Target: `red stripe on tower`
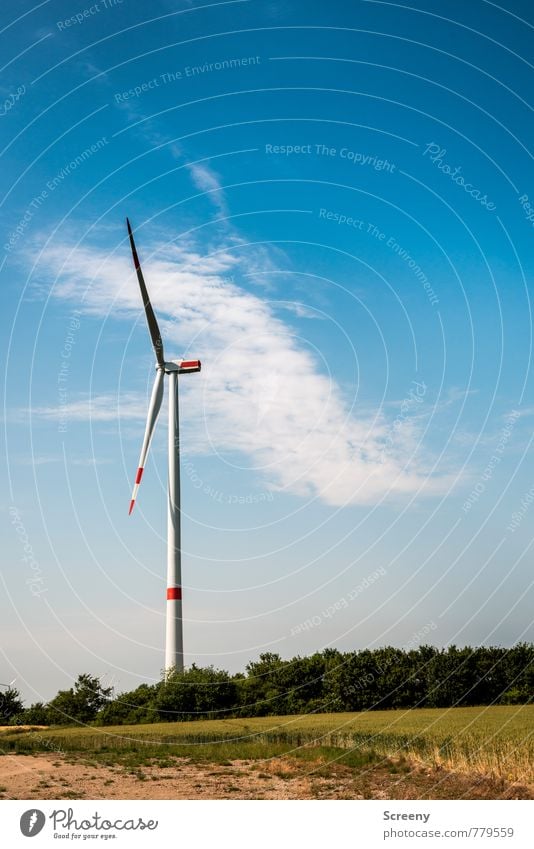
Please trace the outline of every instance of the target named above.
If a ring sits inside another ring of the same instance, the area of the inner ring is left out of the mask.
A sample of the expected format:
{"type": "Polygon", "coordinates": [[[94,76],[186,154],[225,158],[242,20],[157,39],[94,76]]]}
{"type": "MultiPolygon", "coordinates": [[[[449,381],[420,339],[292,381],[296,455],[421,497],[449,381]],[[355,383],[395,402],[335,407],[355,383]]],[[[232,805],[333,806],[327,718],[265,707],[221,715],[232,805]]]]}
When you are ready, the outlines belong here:
{"type": "Polygon", "coordinates": [[[181,587],[171,587],[167,589],[167,600],[182,600],[182,594],[181,587]]]}
{"type": "Polygon", "coordinates": [[[141,482],[142,474],[143,476],[144,467],[139,467],[136,476],[135,483],[138,484],[141,482]]]}

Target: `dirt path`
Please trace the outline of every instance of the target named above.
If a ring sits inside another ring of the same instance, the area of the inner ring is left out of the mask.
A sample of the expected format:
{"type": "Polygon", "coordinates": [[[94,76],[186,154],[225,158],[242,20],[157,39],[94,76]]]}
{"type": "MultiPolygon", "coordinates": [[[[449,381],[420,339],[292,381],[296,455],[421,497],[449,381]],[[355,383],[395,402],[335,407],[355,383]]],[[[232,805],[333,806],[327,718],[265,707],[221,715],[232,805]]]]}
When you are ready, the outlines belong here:
{"type": "Polygon", "coordinates": [[[104,766],[82,758],[75,759],[61,755],[5,755],[0,758],[0,797],[15,799],[196,799],[420,799],[424,798],[465,799],[534,798],[534,794],[526,788],[515,787],[475,776],[469,777],[416,765],[399,767],[390,762],[356,770],[338,764],[310,763],[286,757],[265,761],[235,761],[227,765],[191,762],[186,759],[174,759],[171,766],[150,765],[130,770],[122,765],[104,766]]]}

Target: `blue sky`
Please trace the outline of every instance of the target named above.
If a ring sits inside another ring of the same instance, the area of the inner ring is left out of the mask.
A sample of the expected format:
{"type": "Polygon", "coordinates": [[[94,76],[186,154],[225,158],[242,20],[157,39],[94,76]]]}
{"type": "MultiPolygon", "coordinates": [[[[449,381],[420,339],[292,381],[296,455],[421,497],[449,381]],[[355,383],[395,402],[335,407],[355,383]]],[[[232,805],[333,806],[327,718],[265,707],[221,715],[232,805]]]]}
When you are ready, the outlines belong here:
{"type": "Polygon", "coordinates": [[[14,679],[30,701],[49,697],[84,670],[124,688],[158,678],[163,664],[165,565],[166,414],[162,412],[134,515],[127,513],[155,365],[126,240],[125,216],[129,215],[169,356],[201,357],[204,371],[181,380],[184,617],[186,661],[238,670],[264,650],[291,656],[332,645],[344,650],[385,645],[512,643],[533,638],[531,574],[532,431],[531,302],[534,211],[530,113],[532,12],[526,2],[431,2],[281,3],[98,2],[84,5],[51,0],[38,4],[7,2],[2,10],[2,105],[2,345],[5,367],[1,681],[14,679]]]}

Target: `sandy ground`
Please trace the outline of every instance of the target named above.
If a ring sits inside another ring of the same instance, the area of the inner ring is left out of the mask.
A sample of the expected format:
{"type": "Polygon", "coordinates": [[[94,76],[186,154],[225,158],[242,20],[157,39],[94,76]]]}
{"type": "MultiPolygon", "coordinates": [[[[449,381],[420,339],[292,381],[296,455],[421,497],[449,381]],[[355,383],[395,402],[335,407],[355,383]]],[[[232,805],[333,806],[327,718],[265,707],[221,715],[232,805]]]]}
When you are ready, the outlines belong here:
{"type": "Polygon", "coordinates": [[[235,761],[228,765],[199,763],[176,758],[169,767],[147,766],[131,770],[121,765],[111,767],[93,763],[83,758],[76,759],[57,754],[5,755],[0,758],[0,798],[23,799],[353,799],[477,799],[534,799],[532,790],[474,776],[470,777],[417,765],[405,766],[400,774],[394,763],[390,762],[356,770],[337,764],[324,764],[305,762],[286,757],[265,761],[235,761]]]}

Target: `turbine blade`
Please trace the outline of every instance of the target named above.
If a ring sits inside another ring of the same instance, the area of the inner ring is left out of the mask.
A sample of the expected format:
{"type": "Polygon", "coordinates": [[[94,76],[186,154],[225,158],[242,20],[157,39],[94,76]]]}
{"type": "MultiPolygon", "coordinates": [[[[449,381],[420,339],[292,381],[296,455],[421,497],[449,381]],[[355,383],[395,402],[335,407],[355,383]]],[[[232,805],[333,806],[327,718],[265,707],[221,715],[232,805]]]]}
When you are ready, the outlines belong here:
{"type": "Polygon", "coordinates": [[[150,401],[145,431],[138,468],[133,489],[129,510],[129,514],[131,514],[135,505],[137,494],[142,477],[155,424],[161,407],[163,397],[164,385],[164,373],[163,369],[158,369],[155,380],[150,401]]]}
{"type": "Polygon", "coordinates": [[[159,328],[148,294],[137,252],[129,219],[127,217],[127,226],[132,254],[140,288],[148,326],[155,352],[157,362],[160,366],[164,366],[164,360],[163,345],[159,328]]]}

